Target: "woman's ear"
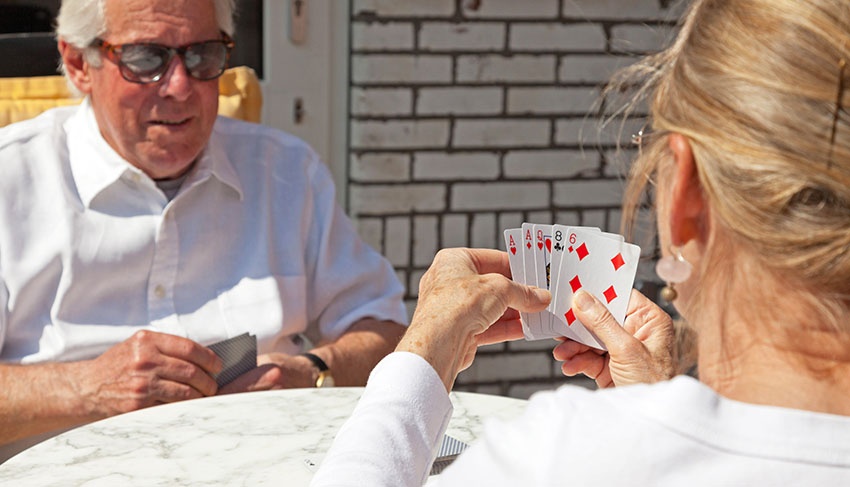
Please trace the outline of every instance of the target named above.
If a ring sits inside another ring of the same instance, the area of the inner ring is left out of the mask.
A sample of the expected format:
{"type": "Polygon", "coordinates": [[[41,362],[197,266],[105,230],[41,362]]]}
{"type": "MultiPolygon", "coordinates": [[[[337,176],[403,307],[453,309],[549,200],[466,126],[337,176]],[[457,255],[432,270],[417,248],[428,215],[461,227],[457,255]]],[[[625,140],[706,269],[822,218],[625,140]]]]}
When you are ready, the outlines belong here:
{"type": "Polygon", "coordinates": [[[83,55],[83,51],[69,44],[61,38],[58,42],[58,47],[63,63],[65,71],[69,79],[79,91],[86,95],[91,92],[91,87],[90,66],[83,55]]]}
{"type": "Polygon", "coordinates": [[[686,137],[681,134],[673,133],[668,138],[668,143],[674,159],[673,177],[670,202],[669,220],[671,244],[681,246],[694,239],[704,243],[707,239],[708,218],[707,207],[690,143],[686,137]]]}

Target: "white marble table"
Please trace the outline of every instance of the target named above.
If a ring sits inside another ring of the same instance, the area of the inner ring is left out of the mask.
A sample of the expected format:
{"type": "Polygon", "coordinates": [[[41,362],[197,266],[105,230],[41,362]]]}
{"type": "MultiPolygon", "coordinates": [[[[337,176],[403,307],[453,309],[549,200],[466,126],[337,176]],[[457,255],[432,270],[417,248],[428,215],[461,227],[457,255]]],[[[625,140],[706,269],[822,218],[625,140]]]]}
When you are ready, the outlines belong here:
{"type": "MultiPolygon", "coordinates": [[[[353,410],[362,392],[362,388],[337,388],[333,389],[301,389],[250,393],[213,397],[154,407],[110,418],[68,431],[20,453],[0,466],[0,485],[29,486],[167,486],[200,485],[257,486],[266,485],[307,486],[339,428],[353,410]]],[[[496,396],[467,393],[452,393],[454,411],[447,434],[467,443],[481,434],[484,420],[493,417],[508,419],[519,415],[526,401],[496,396]]]]}

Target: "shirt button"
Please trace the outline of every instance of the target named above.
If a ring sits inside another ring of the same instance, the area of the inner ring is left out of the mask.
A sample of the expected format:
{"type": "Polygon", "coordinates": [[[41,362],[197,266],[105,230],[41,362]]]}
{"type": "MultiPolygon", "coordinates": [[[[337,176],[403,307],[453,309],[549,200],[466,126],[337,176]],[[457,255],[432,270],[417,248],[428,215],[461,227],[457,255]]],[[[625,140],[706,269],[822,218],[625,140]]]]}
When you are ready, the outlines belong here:
{"type": "Polygon", "coordinates": [[[154,289],[154,295],[158,298],[162,299],[165,295],[165,290],[163,286],[161,285],[157,285],[154,289]]]}

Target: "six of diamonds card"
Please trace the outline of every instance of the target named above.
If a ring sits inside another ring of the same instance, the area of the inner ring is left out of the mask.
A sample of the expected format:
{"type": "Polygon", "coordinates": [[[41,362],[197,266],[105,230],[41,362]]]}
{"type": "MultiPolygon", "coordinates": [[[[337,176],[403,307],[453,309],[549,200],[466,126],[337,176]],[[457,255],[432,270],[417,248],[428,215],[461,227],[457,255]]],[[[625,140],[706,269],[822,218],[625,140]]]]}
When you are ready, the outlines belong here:
{"type": "Polygon", "coordinates": [[[513,281],[548,289],[552,295],[552,301],[547,309],[538,313],[522,313],[521,317],[524,334],[528,341],[563,336],[603,350],[605,346],[576,317],[571,309],[573,295],[581,289],[593,295],[607,307],[618,323],[623,324],[640,256],[640,248],[636,245],[625,242],[621,235],[603,232],[599,228],[525,223],[520,228],[504,230],[513,281]]]}

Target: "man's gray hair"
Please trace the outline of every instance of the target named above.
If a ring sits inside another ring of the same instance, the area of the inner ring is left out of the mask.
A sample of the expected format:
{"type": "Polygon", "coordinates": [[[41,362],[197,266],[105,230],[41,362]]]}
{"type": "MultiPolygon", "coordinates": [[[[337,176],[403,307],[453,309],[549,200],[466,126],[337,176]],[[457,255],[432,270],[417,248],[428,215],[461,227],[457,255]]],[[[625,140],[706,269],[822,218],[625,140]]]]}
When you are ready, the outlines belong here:
{"type": "MultiPolygon", "coordinates": [[[[57,38],[64,39],[67,43],[80,49],[86,49],[86,61],[95,66],[99,66],[100,58],[96,51],[87,49],[95,39],[106,33],[106,0],[63,0],[56,21],[56,32],[57,38]]],[[[211,0],[215,9],[217,22],[222,31],[233,37],[235,28],[234,21],[235,0],[211,0]]],[[[60,68],[64,73],[64,64],[60,68]]]]}

